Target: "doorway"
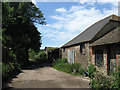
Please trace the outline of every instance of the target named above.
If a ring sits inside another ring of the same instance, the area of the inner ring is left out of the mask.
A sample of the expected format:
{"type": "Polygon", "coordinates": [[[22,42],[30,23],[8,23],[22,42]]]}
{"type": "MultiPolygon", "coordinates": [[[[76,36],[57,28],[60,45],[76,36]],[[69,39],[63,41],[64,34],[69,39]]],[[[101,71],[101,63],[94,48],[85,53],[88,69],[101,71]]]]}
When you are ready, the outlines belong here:
{"type": "Polygon", "coordinates": [[[111,55],[110,51],[111,52],[110,50],[110,46],[107,46],[107,73],[109,76],[110,70],[110,58],[111,60],[110,53],[111,55]]]}
{"type": "Polygon", "coordinates": [[[95,53],[95,65],[101,67],[103,66],[103,50],[96,50],[95,53]]]}
{"type": "Polygon", "coordinates": [[[70,64],[74,63],[74,50],[68,50],[68,63],[72,63],[70,64]]]}

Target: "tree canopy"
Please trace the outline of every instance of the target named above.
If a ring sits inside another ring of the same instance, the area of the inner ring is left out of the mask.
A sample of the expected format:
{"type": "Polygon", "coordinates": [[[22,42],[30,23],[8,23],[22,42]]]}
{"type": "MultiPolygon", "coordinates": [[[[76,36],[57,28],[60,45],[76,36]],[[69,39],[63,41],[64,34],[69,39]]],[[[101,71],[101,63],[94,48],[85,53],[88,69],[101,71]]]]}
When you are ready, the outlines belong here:
{"type": "Polygon", "coordinates": [[[3,46],[4,46],[11,49],[15,53],[17,58],[19,62],[23,61],[23,62],[28,60],[28,50],[31,49],[35,50],[37,52],[39,51],[42,43],[41,42],[41,34],[37,29],[34,24],[35,23],[42,24],[42,25],[46,23],[42,11],[37,8],[33,3],[29,2],[5,2],[7,3],[2,3],[2,38],[3,46]]]}

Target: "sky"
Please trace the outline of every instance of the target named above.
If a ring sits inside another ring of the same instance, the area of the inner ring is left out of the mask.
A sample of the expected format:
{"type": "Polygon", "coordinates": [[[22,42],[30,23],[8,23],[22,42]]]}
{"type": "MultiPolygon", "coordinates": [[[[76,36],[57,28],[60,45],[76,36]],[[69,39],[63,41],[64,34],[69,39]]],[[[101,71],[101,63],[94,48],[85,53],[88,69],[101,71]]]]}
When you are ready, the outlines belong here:
{"type": "Polygon", "coordinates": [[[94,2],[91,2],[91,0],[81,0],[78,2],[46,2],[48,1],[44,2],[38,2],[34,0],[33,1],[38,8],[44,13],[44,18],[45,16],[47,25],[42,25],[36,24],[36,26],[40,32],[42,36],[42,47],[40,48],[44,49],[46,47],[60,47],[72,39],[83,31],[90,26],[96,22],[108,16],[113,14],[118,15],[118,1],[109,0],[109,3],[107,0],[102,2],[98,0],[94,2]]]}

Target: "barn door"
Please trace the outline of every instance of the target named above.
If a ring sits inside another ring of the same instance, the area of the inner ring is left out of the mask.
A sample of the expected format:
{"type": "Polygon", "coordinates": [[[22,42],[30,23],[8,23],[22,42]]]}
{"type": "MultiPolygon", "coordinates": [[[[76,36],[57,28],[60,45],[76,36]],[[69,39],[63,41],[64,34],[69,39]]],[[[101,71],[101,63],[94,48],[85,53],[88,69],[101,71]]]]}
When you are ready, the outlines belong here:
{"type": "Polygon", "coordinates": [[[68,62],[72,64],[73,62],[74,64],[74,50],[68,50],[68,62]]]}

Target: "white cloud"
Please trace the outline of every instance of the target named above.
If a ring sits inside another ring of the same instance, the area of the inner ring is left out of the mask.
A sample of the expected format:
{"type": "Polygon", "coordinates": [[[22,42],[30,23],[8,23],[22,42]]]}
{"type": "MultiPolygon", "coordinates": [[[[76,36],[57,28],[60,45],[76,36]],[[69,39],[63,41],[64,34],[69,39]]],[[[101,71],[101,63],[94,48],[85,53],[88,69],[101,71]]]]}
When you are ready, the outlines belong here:
{"type": "Polygon", "coordinates": [[[36,6],[36,0],[32,0],[32,4],[33,2],[36,6]]]}
{"type": "Polygon", "coordinates": [[[77,0],[80,2],[78,3],[85,4],[85,3],[89,5],[94,5],[95,3],[99,3],[104,4],[109,3],[113,5],[114,6],[118,6],[118,4],[119,0],[77,0]]]}
{"type": "Polygon", "coordinates": [[[110,2],[108,3],[118,2],[120,0],[77,0],[82,4],[90,2],[94,2],[92,3],[98,2],[102,2],[106,3],[110,2]]]}
{"type": "Polygon", "coordinates": [[[59,17],[58,15],[54,16],[51,16],[52,18],[58,20],[58,22],[53,24],[52,23],[52,27],[58,29],[62,29],[63,27],[64,31],[65,31],[69,32],[74,33],[79,31],[80,32],[84,30],[89,26],[101,19],[107,16],[112,14],[116,14],[117,16],[117,9],[118,8],[114,7],[110,10],[108,10],[104,9],[102,13],[99,9],[96,9],[93,7],[89,9],[85,8],[86,7],[73,6],[70,8],[71,9],[66,12],[68,13],[62,13],[59,17]]]}
{"type": "Polygon", "coordinates": [[[55,16],[49,16],[52,18],[58,20],[64,20],[66,18],[58,16],[57,15],[55,16]]]}
{"type": "Polygon", "coordinates": [[[49,24],[47,24],[44,26],[51,27],[51,25],[49,24]]]}
{"type": "Polygon", "coordinates": [[[88,2],[118,2],[120,0],[35,0],[38,2],[83,2],[81,3],[88,2]]]}
{"type": "Polygon", "coordinates": [[[57,9],[56,10],[56,11],[61,12],[66,12],[66,9],[64,8],[59,8],[57,9]]]}
{"type": "MultiPolygon", "coordinates": [[[[104,9],[101,11],[100,9],[96,9],[95,7],[88,8],[81,6],[73,6],[68,10],[67,10],[64,8],[66,11],[64,12],[62,12],[56,15],[51,16],[49,16],[53,19],[57,20],[57,22],[50,24],[47,25],[49,29],[50,30],[46,30],[42,32],[44,33],[43,37],[48,38],[52,41],[50,42],[59,42],[57,43],[53,44],[55,45],[51,44],[54,46],[58,46],[56,45],[61,46],[73,38],[87,28],[91,25],[100,20],[101,19],[102,19],[112,14],[116,14],[117,16],[118,8],[115,6],[114,5],[111,9],[107,10],[109,9],[104,9]],[[58,45],[58,44],[59,43],[60,44],[58,45]]],[[[58,10],[59,12],[59,9],[58,10]]]]}
{"type": "Polygon", "coordinates": [[[80,3],[83,4],[87,2],[87,3],[90,2],[88,3],[92,2],[93,3],[98,1],[96,0],[79,0],[80,3]]]}

